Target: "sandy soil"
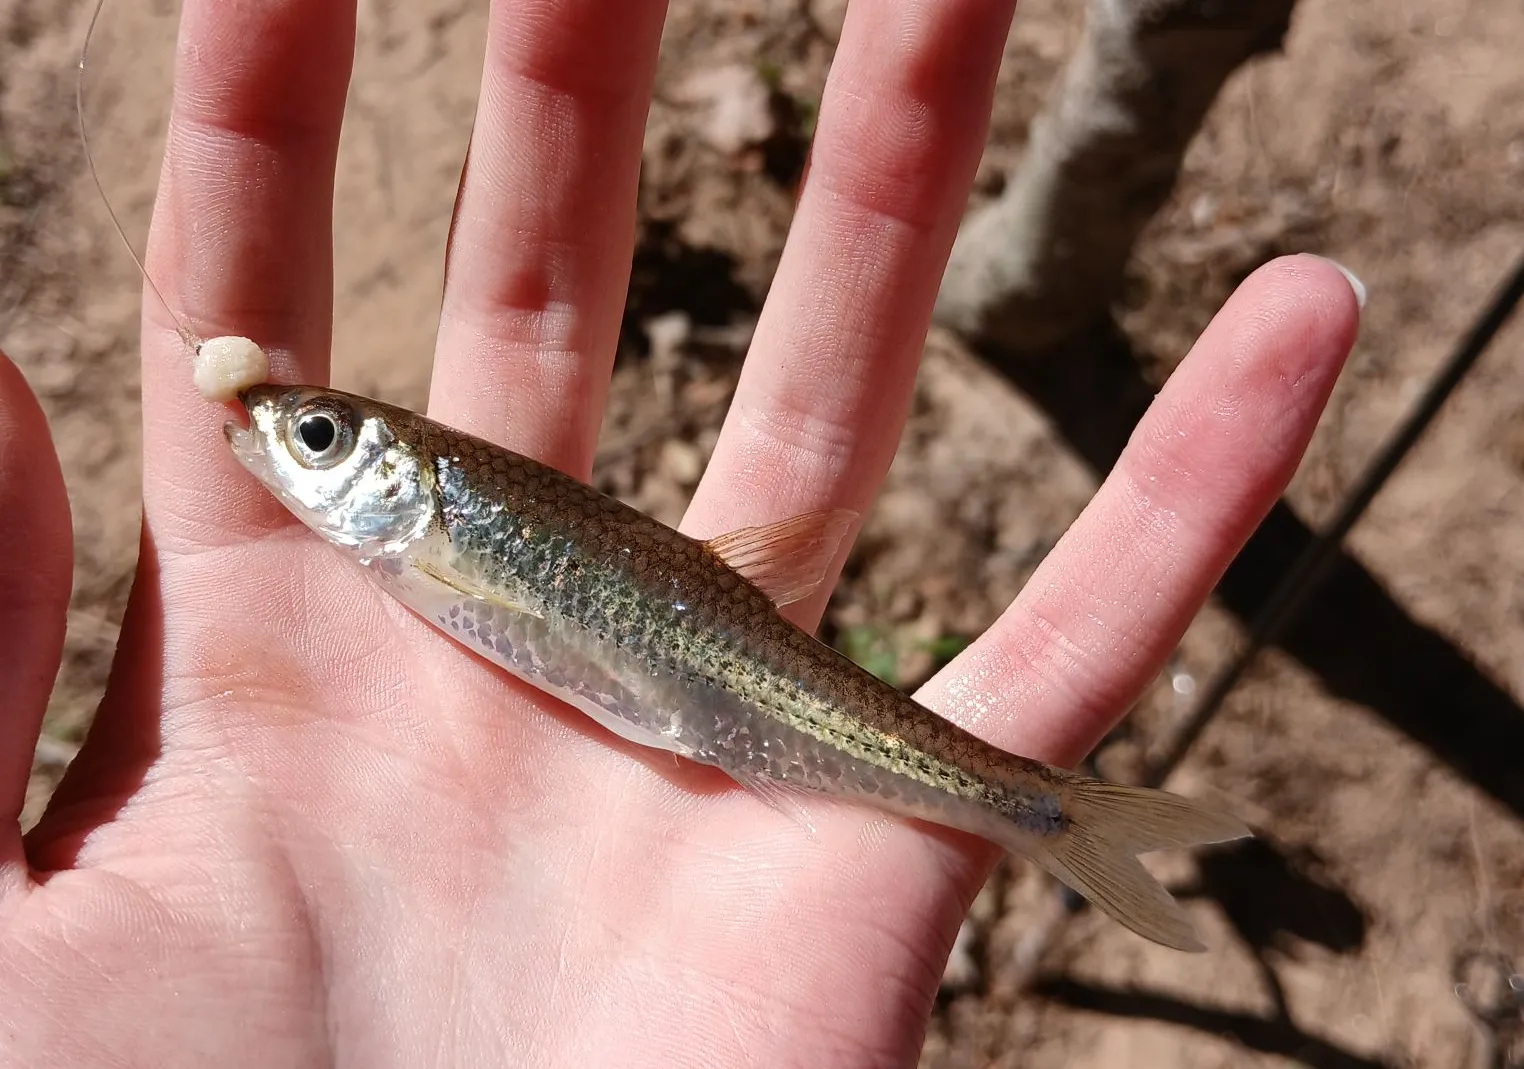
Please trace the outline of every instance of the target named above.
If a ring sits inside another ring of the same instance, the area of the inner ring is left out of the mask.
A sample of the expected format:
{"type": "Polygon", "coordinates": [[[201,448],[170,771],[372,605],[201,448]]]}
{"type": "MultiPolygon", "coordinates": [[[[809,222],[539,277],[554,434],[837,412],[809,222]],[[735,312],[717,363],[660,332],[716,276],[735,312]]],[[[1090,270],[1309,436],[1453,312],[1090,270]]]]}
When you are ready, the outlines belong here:
{"type": "MultiPolygon", "coordinates": [[[[975,907],[921,1061],[928,1066],[1463,1066],[1488,1064],[1486,1040],[1454,994],[1455,971],[1471,951],[1524,955],[1524,456],[1524,318],[1505,331],[1359,525],[1329,583],[1279,649],[1262,658],[1178,772],[1173,785],[1226,795],[1265,832],[1256,846],[1170,867],[1215,948],[1209,956],[1174,956],[1083,914],[1058,929],[1030,976],[1019,965],[1025,941],[1055,909],[1052,888],[1021,868],[1000,871],[975,907]]],[[[1293,488],[1182,645],[1174,671],[1203,683],[1231,652],[1278,572],[1332,510],[1524,248],[1524,8],[1514,0],[1303,0],[1284,52],[1241,72],[1213,112],[1173,199],[1140,247],[1119,321],[1133,358],[1007,382],[934,333],[901,452],[828,617],[827,635],[908,687],[995,616],[1086,501],[1136,413],[1129,404],[1166,376],[1231,286],[1268,256],[1295,249],[1327,253],[1356,269],[1372,292],[1358,350],[1293,488]]],[[[598,477],[601,484],[667,520],[677,517],[711,449],[753,318],[777,260],[840,6],[823,0],[673,0],[643,179],[640,249],[598,477]],[[737,65],[768,88],[767,131],[737,151],[707,105],[737,65]]],[[[28,801],[32,818],[85,727],[105,677],[137,546],[136,278],[89,184],[72,126],[72,63],[87,10],[81,0],[0,0],[0,340],[43,397],[59,444],[75,510],[77,566],[69,645],[28,801]]],[[[448,0],[366,0],[339,187],[338,383],[413,405],[423,402],[446,227],[474,101],[485,5],[448,0]]],[[[139,243],[152,195],[172,33],[172,4],[113,0],[92,81],[91,117],[107,190],[139,243]]],[[[1079,31],[1073,5],[1031,0],[1018,13],[979,190],[987,195],[1020,156],[1029,119],[1079,31]]],[[[1123,774],[1163,741],[1190,706],[1163,678],[1099,761],[1123,774]]]]}

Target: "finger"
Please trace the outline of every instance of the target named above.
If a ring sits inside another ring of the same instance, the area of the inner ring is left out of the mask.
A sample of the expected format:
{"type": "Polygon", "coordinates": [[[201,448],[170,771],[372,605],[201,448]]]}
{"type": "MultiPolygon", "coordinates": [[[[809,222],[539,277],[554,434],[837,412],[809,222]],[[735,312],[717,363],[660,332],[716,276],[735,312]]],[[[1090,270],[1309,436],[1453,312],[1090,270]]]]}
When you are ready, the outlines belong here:
{"type": "MultiPolygon", "coordinates": [[[[187,0],[182,13],[172,112],[149,246],[149,270],[175,312],[200,336],[248,335],[271,352],[273,376],[285,381],[326,381],[331,322],[331,209],[336,155],[353,49],[354,5],[326,0],[267,0],[254,4],[229,4],[215,0],[187,0]]],[[[242,477],[219,431],[229,411],[201,400],[192,386],[190,356],[167,312],[150,293],[145,298],[143,353],[145,509],[161,552],[214,544],[240,532],[289,521],[271,498],[242,477]]]]}
{"type": "Polygon", "coordinates": [[[0,895],[26,877],[16,821],[21,811],[39,729],[60,661],[72,575],[72,537],[69,509],[59,464],[44,415],[17,368],[0,353],[0,652],[0,798],[0,895]]]}
{"type": "Polygon", "coordinates": [[[641,148],[665,6],[662,0],[641,0],[612,4],[596,0],[500,0],[493,4],[478,114],[454,218],[431,398],[431,415],[547,460],[576,475],[588,474],[614,354],[633,252],[636,197],[641,148]]]}
{"type": "Polygon", "coordinates": [[[1096,496],[993,628],[926,686],[919,698],[998,744],[1037,759],[1071,765],[1098,742],[1159,670],[1230,561],[1284,489],[1302,456],[1357,332],[1359,311],[1351,286],[1335,265],[1313,256],[1275,261],[1248,278],[1214,320],[1156,398],[1096,496]]]}
{"type": "MultiPolygon", "coordinates": [[[[787,244],[730,412],[684,527],[704,536],[822,506],[863,509],[876,492],[896,449],[938,285],[982,149],[1012,3],[983,0],[858,0],[851,5],[822,103],[809,174],[787,244]]],[[[816,621],[831,584],[792,614],[796,619],[816,621]]]]}

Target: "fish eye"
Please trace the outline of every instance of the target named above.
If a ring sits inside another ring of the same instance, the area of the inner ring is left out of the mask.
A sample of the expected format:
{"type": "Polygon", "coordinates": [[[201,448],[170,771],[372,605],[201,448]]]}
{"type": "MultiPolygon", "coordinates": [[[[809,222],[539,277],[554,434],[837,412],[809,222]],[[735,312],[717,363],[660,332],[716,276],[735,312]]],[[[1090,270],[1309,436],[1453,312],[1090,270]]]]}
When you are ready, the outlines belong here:
{"type": "Polygon", "coordinates": [[[331,417],[324,413],[313,413],[303,418],[298,424],[297,433],[309,452],[320,455],[329,449],[337,438],[337,427],[331,417]]]}
{"type": "Polygon", "coordinates": [[[298,411],[291,422],[289,436],[294,454],[301,463],[312,468],[326,468],[341,462],[353,448],[353,437],[350,420],[326,407],[315,406],[298,411]]]}

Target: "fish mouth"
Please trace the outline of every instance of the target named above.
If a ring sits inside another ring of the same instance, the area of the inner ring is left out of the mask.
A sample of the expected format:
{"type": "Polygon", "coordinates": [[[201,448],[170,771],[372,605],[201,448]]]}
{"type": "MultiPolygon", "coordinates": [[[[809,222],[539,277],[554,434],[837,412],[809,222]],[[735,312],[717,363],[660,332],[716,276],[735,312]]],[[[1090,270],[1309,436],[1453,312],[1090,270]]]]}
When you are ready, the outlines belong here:
{"type": "Polygon", "coordinates": [[[267,456],[259,435],[250,428],[244,427],[233,421],[228,421],[223,424],[223,434],[236,458],[247,469],[257,475],[265,465],[261,463],[267,456]]]}
{"type": "Polygon", "coordinates": [[[258,417],[261,410],[257,398],[249,396],[250,390],[239,395],[248,417],[247,427],[231,420],[224,423],[222,428],[223,434],[236,460],[252,475],[267,486],[271,485],[272,467],[267,434],[258,417]]]}
{"type": "Polygon", "coordinates": [[[223,426],[223,435],[239,463],[258,479],[268,484],[271,467],[268,446],[268,425],[271,407],[280,390],[261,383],[239,392],[238,398],[244,409],[249,425],[244,426],[235,421],[226,421],[223,426]]]}
{"type": "Polygon", "coordinates": [[[233,421],[223,423],[223,434],[239,464],[299,519],[311,527],[310,511],[282,482],[277,473],[275,461],[269,449],[267,437],[254,424],[246,428],[233,421]]]}
{"type": "Polygon", "coordinates": [[[238,454],[255,451],[256,447],[254,435],[250,429],[243,427],[232,421],[226,421],[222,428],[224,437],[234,452],[238,454]]]}

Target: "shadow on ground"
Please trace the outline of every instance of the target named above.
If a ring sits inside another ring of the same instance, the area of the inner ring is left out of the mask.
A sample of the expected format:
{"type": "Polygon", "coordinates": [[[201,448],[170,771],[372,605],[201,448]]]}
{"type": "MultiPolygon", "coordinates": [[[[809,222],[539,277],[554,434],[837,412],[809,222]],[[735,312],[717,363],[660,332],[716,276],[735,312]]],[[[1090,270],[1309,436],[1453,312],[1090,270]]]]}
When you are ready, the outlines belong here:
{"type": "MultiPolygon", "coordinates": [[[[1519,816],[1524,817],[1524,778],[1517,774],[1516,755],[1524,751],[1524,710],[1448,639],[1411,618],[1361,563],[1344,552],[1276,645],[1319,676],[1328,691],[1372,709],[1519,816]]],[[[1126,340],[1114,329],[1059,353],[1014,360],[984,352],[985,360],[1044,410],[1077,454],[1099,475],[1109,471],[1155,394],[1126,340]]],[[[1261,613],[1287,571],[1316,536],[1283,500],[1279,501],[1227,570],[1214,594],[1218,601],[1247,625],[1261,613]]]]}
{"type": "MultiPolygon", "coordinates": [[[[1343,552],[1277,645],[1317,675],[1331,692],[1372,709],[1519,816],[1524,817],[1524,777],[1517,776],[1515,754],[1524,753],[1524,709],[1445,637],[1411,618],[1361,563],[1343,552]]],[[[1109,471],[1156,393],[1125,338],[1113,328],[1059,352],[1018,359],[987,351],[980,356],[1046,412],[1075,452],[1099,475],[1109,471]]],[[[624,327],[625,351],[644,352],[648,346],[641,326],[652,317],[671,310],[684,311],[695,325],[723,325],[756,315],[757,301],[736,278],[737,263],[728,253],[687,246],[669,224],[654,223],[647,227],[637,248],[624,327]]],[[[1262,612],[1281,580],[1316,535],[1284,501],[1277,503],[1225,573],[1214,594],[1219,603],[1248,625],[1262,612]]]]}
{"type": "Polygon", "coordinates": [[[1272,1003],[1272,1014],[1263,1015],[1204,1006],[1155,992],[1089,983],[1058,975],[1040,979],[1031,989],[1034,994],[1071,1007],[1117,1017],[1151,1019],[1229,1038],[1252,1050],[1285,1057],[1316,1069],[1390,1069],[1386,1062],[1359,1055],[1306,1032],[1295,1021],[1268,952],[1295,953],[1297,943],[1313,944],[1340,955],[1358,953],[1364,944],[1369,922],[1360,907],[1328,877],[1321,859],[1309,849],[1283,848],[1262,837],[1201,853],[1197,882],[1174,889],[1178,897],[1205,897],[1216,901],[1253,957],[1264,988],[1272,1003]]]}
{"type": "Polygon", "coordinates": [[[1160,994],[1081,982],[1066,978],[1055,978],[1039,982],[1033,989],[1036,995],[1066,1006],[1117,1017],[1151,1019],[1168,1022],[1232,1040],[1246,1048],[1284,1057],[1316,1069],[1394,1069],[1386,1062],[1361,1056],[1300,1030],[1289,1020],[1200,1006],[1160,994]]]}

